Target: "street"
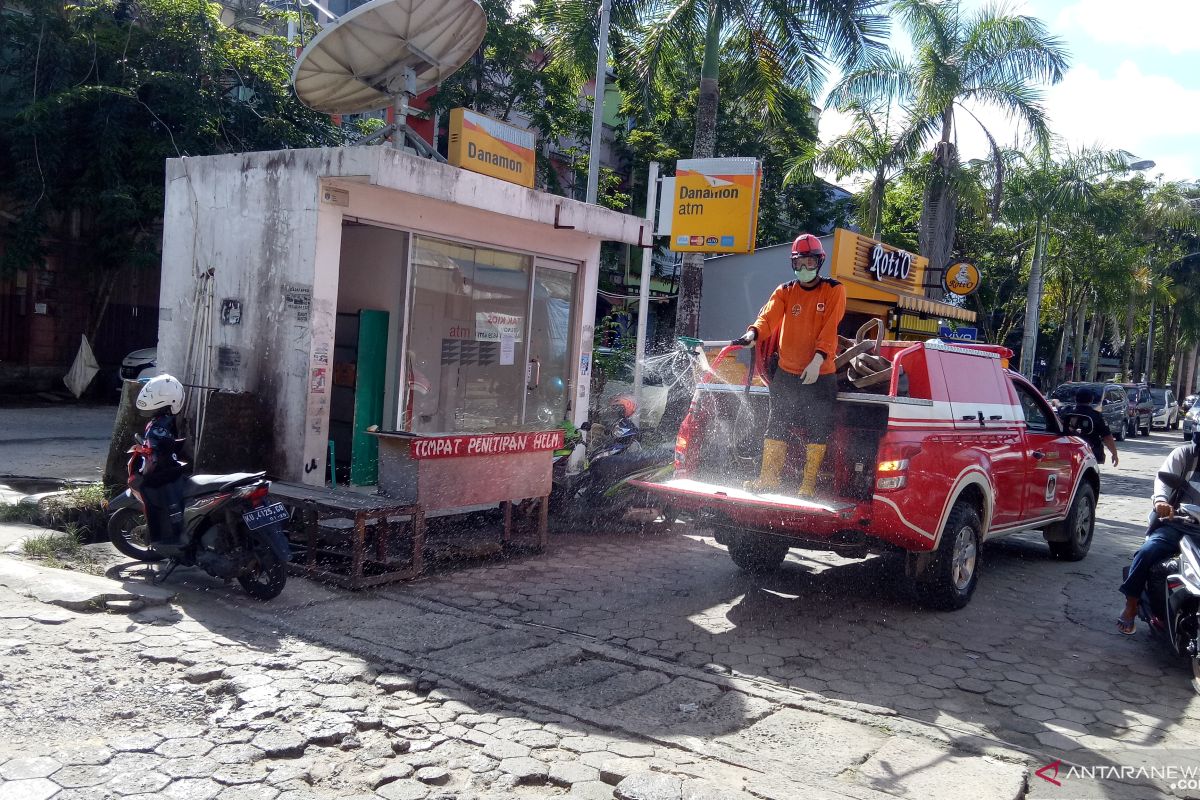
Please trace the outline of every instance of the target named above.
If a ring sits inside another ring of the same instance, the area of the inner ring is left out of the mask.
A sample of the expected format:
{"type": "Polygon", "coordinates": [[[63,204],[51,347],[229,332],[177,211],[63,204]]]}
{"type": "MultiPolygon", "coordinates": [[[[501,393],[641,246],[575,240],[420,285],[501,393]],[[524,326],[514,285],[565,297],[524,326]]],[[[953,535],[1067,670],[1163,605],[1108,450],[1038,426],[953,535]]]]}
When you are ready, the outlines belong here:
{"type": "MultiPolygon", "coordinates": [[[[1120,571],[1140,542],[1154,471],[1180,437],[1168,431],[1121,443],[1121,469],[1105,466],[1095,542],[1084,562],[1056,563],[1036,532],[985,546],[980,589],[962,612],[934,613],[917,606],[894,559],[855,561],[795,551],[777,574],[757,580],[741,574],[705,531],[680,523],[648,534],[555,532],[547,553],[486,562],[354,594],[293,578],[278,599],[264,605],[195,571],[178,571],[165,586],[178,595],[169,603],[74,611],[30,599],[46,578],[8,555],[0,563],[0,797],[66,800],[135,796],[179,798],[458,798],[570,796],[588,798],[941,798],[1095,798],[1198,797],[1196,782],[1163,780],[1164,770],[1200,769],[1200,705],[1187,672],[1141,629],[1131,638],[1116,633],[1120,571]]],[[[129,586],[142,585],[140,566],[115,573],[129,586]]],[[[6,546],[22,530],[5,525],[6,546]]]]}

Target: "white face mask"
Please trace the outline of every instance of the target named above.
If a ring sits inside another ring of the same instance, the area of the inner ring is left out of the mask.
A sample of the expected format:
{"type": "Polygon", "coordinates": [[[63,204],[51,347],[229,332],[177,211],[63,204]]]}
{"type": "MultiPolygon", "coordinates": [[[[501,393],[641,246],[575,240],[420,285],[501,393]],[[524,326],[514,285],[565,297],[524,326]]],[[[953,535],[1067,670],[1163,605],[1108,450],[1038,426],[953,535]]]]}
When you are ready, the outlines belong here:
{"type": "Polygon", "coordinates": [[[802,283],[809,283],[815,280],[819,273],[819,268],[807,269],[802,268],[793,270],[798,281],[802,283]]]}

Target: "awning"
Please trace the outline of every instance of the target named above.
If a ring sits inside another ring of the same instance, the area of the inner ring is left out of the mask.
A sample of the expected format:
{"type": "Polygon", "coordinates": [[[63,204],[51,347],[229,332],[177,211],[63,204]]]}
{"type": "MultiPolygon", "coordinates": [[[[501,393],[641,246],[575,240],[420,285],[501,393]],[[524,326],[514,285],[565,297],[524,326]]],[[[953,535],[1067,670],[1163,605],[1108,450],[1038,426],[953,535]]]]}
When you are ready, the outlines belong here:
{"type": "Polygon", "coordinates": [[[933,317],[953,319],[972,323],[976,318],[975,312],[967,309],[917,296],[904,293],[897,293],[897,308],[919,313],[933,317]]]}

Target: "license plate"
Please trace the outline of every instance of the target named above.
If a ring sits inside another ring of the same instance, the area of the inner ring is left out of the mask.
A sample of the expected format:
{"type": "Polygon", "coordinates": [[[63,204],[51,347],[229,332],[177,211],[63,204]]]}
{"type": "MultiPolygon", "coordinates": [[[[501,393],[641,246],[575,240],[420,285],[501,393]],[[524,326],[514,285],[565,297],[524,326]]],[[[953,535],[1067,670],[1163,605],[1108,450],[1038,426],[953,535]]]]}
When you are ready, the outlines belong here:
{"type": "Polygon", "coordinates": [[[287,509],[280,503],[274,503],[243,513],[243,520],[252,531],[270,524],[286,521],[289,515],[287,509]]]}

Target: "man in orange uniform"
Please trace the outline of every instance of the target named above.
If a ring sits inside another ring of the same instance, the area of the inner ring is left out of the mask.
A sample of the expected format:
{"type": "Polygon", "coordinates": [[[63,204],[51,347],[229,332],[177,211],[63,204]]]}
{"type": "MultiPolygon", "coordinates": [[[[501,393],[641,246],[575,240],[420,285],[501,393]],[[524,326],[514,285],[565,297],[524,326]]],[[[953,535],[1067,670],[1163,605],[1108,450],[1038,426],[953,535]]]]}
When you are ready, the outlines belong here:
{"type": "Polygon", "coordinates": [[[837,344],[837,331],[846,307],[846,290],[839,282],[819,276],[826,256],[819,239],[806,233],[796,237],[791,250],[791,261],[796,279],[777,287],[754,323],[734,344],[748,346],[779,333],[779,364],[770,386],[770,408],[759,479],[746,482],[747,491],[761,492],[778,491],[787,450],[786,438],[789,425],[795,425],[807,431],[806,456],[799,495],[811,497],[814,493],[817,476],[826,452],[837,389],[834,362],[837,344]]]}

